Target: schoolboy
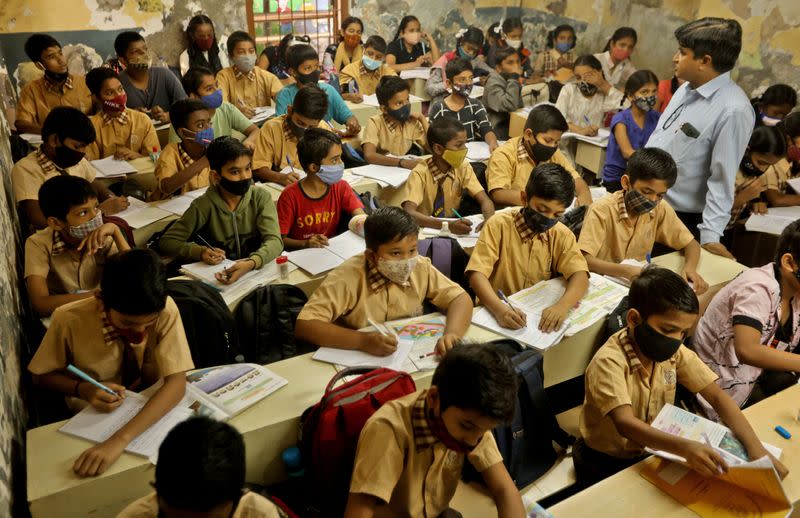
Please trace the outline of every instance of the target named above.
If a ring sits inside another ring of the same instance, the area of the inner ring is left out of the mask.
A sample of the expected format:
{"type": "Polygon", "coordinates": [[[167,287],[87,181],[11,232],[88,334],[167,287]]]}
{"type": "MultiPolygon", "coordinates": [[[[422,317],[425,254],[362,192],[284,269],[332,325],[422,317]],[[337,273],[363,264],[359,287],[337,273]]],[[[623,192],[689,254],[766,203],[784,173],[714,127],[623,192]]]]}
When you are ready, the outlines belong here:
{"type": "Polygon", "coordinates": [[[286,249],[313,248],[328,246],[328,238],[336,236],[341,217],[357,218],[363,220],[365,216],[363,205],[347,182],[342,179],[344,173],[341,140],[335,133],[321,128],[309,128],[298,143],[298,152],[300,163],[307,176],[299,181],[286,187],[281,194],[277,203],[277,210],[281,233],[286,249]]]}
{"type": "Polygon", "coordinates": [[[523,107],[523,102],[521,94],[522,85],[520,79],[522,75],[522,70],[518,52],[509,46],[497,50],[495,54],[496,62],[495,70],[491,73],[484,87],[483,103],[487,111],[488,119],[493,128],[498,139],[507,140],[509,136],[510,113],[523,107]]]}
{"type": "Polygon", "coordinates": [[[73,464],[73,471],[80,477],[100,475],[115,462],[130,442],[169,412],[183,397],[186,385],[185,372],[194,367],[177,305],[167,294],[165,268],[157,254],[150,249],[132,249],[109,257],[104,268],[99,294],[58,308],[53,314],[52,322],[28,367],[38,385],[68,396],[68,404],[73,408],[87,403],[102,412],[111,412],[122,404],[126,390],[140,390],[163,378],[163,384],[136,415],[106,440],[84,451],[73,464]],[[67,364],[72,364],[117,393],[112,395],[66,372],[67,364]]]}
{"type": "Polygon", "coordinates": [[[127,95],[118,75],[112,68],[101,67],[91,70],[86,77],[86,83],[92,95],[92,99],[98,109],[97,113],[90,118],[95,129],[96,139],[87,149],[87,159],[92,160],[104,158],[111,155],[120,160],[130,160],[159,152],[161,148],[157,134],[149,117],[143,113],[126,107],[127,95]]]}
{"type": "Polygon", "coordinates": [[[250,119],[255,115],[255,108],[274,105],[277,95],[283,86],[279,79],[272,73],[256,65],[257,54],[254,40],[248,33],[241,31],[234,31],[227,39],[227,49],[232,65],[219,71],[216,76],[219,86],[222,91],[223,100],[236,106],[244,116],[250,119]]]}
{"type": "Polygon", "coordinates": [[[396,76],[383,76],[379,82],[375,92],[381,111],[368,120],[362,139],[362,150],[366,161],[374,164],[407,168],[412,169],[422,162],[422,159],[406,158],[407,154],[420,155],[429,151],[426,135],[429,126],[428,119],[421,113],[412,113],[409,99],[410,89],[406,81],[396,76]]]}
{"type": "Polygon", "coordinates": [[[195,99],[185,99],[175,102],[170,108],[170,116],[172,124],[181,140],[177,143],[169,143],[160,154],[154,171],[157,187],[152,196],[155,200],[168,198],[175,194],[179,194],[209,186],[210,168],[206,152],[215,135],[209,110],[202,101],[195,99]]]}
{"type": "Polygon", "coordinates": [[[163,253],[183,261],[203,261],[208,264],[218,264],[226,258],[236,261],[234,265],[217,274],[217,279],[224,284],[232,283],[251,270],[258,269],[276,258],[281,253],[283,246],[280,235],[275,205],[268,191],[260,188],[252,188],[251,151],[234,137],[220,137],[209,146],[207,154],[211,171],[211,184],[203,195],[194,200],[187,211],[170,228],[161,238],[160,247],[163,253]],[[214,247],[203,246],[193,241],[201,238],[214,247]]]}
{"type": "Polygon", "coordinates": [[[513,419],[518,379],[509,358],[488,344],[463,344],[456,347],[441,360],[434,373],[430,387],[386,403],[369,418],[360,434],[345,518],[390,514],[394,516],[457,516],[449,506],[459,482],[465,459],[481,474],[496,505],[498,517],[519,518],[526,516],[520,495],[503,462],[491,431],[495,427],[513,419]]]}
{"type": "Polygon", "coordinates": [[[14,196],[28,223],[37,229],[47,227],[47,221],[41,210],[38,200],[39,189],[47,179],[64,174],[81,177],[92,183],[100,202],[100,208],[107,216],[128,208],[128,201],[126,197],[117,197],[106,187],[95,179],[95,170],[85,158],[86,149],[95,139],[95,130],[89,118],[79,110],[71,107],[56,107],[47,116],[41,129],[43,143],[39,148],[17,162],[11,172],[14,196]]]}
{"type": "Polygon", "coordinates": [[[347,126],[347,134],[356,135],[362,130],[358,121],[334,87],[325,82],[319,82],[320,75],[319,64],[319,56],[316,50],[312,46],[304,44],[290,46],[286,53],[286,58],[291,76],[295,79],[295,83],[287,85],[280,91],[276,99],[276,115],[286,114],[288,107],[294,103],[294,98],[301,89],[310,86],[315,85],[324,91],[328,99],[328,108],[323,120],[330,122],[332,120],[347,126]]]}
{"type": "Polygon", "coordinates": [[[364,228],[367,251],[349,259],[330,273],[300,312],[295,329],[296,337],[318,346],[360,350],[384,357],[397,349],[396,336],[386,336],[376,331],[363,333],[357,330],[370,325],[369,319],[379,323],[422,314],[426,301],[446,312],[447,317],[444,335],[437,343],[436,352],[442,356],[463,337],[469,327],[472,311],[472,302],[464,290],[435,269],[429,259],[418,255],[417,246],[419,228],[411,216],[398,207],[383,207],[367,217],[364,228]]]}
{"type": "Polygon", "coordinates": [[[99,286],[103,266],[107,257],[130,248],[120,229],[113,223],[103,223],[102,214],[98,207],[97,196],[90,183],[83,178],[66,175],[59,175],[46,181],[39,190],[39,204],[49,226],[28,237],[25,246],[25,281],[32,307],[41,316],[48,316],[58,307],[76,300],[92,297],[95,289],[99,286]]]}
{"type": "Polygon", "coordinates": [[[567,282],[566,290],[559,301],[542,312],[539,329],[545,332],[555,331],[562,325],[570,309],[574,307],[585,294],[589,286],[588,267],[578,247],[573,233],[558,220],[574,197],[574,184],[568,172],[558,164],[546,163],[537,166],[531,174],[521,201],[522,209],[498,213],[484,225],[466,269],[470,284],[478,297],[502,327],[518,329],[527,325],[525,313],[506,304],[498,295],[499,291],[509,295],[560,274],[567,282]]]}
{"type": "Polygon", "coordinates": [[[533,167],[543,163],[555,163],[567,170],[574,180],[574,188],[579,205],[590,205],[592,201],[588,186],[558,147],[562,134],[568,130],[568,125],[562,114],[553,105],[541,105],[533,108],[527,118],[523,135],[512,138],[498,148],[490,157],[486,172],[488,193],[497,206],[514,206],[520,204],[520,195],[524,190],[533,167]]]}
{"type": "Polygon", "coordinates": [[[468,234],[473,231],[471,220],[460,218],[459,206],[465,194],[472,197],[480,206],[486,222],[494,215],[494,205],[480,184],[470,164],[465,159],[467,151],[467,137],[465,128],[456,120],[448,118],[440,118],[433,121],[429,128],[427,137],[433,152],[431,157],[414,168],[404,186],[402,206],[421,226],[445,230],[457,234],[468,234]],[[459,218],[455,221],[446,222],[441,218],[459,218]]]}
{"type": "MultiPolygon", "coordinates": [[[[716,375],[689,349],[681,343],[696,322],[699,306],[695,293],[679,275],[666,269],[651,266],[647,268],[632,282],[628,298],[630,308],[626,316],[626,327],[610,337],[594,356],[586,370],[585,400],[580,419],[581,437],[572,449],[579,485],[585,486],[595,483],[641,460],[645,454],[644,447],[662,450],[684,457],[693,469],[706,476],[714,476],[727,467],[723,459],[714,449],[702,442],[680,438],[657,430],[649,425],[666,403],[674,403],[677,384],[706,398],[718,412],[724,423],[742,443],[751,459],[769,455],[734,401],[715,384],[716,375]]],[[[785,477],[788,472],[781,462],[771,459],[781,477],[785,477]]]]}
{"type": "Polygon", "coordinates": [[[48,34],[34,34],[26,40],[24,47],[25,53],[38,69],[44,71],[44,76],[28,83],[22,88],[17,105],[15,126],[18,132],[39,134],[47,116],[53,108],[60,106],[74,107],[84,113],[89,113],[92,107],[91,96],[83,77],[69,74],[67,64],[60,43],[48,34]]]}
{"type": "Polygon", "coordinates": [[[351,63],[340,70],[339,81],[343,99],[358,103],[363,102],[363,95],[375,95],[376,87],[383,76],[394,76],[398,75],[393,69],[384,63],[387,45],[386,41],[378,35],[373,35],[366,40],[361,61],[351,63]]]}
{"type": "Polygon", "coordinates": [[[316,127],[325,128],[329,127],[322,121],[328,108],[328,98],[322,89],[313,84],[300,90],[295,97],[286,114],[267,121],[259,131],[253,156],[253,172],[257,180],[288,185],[297,181],[300,177],[294,169],[301,168],[297,151],[297,143],[307,129],[316,127]],[[293,170],[288,173],[282,173],[288,166],[293,170]]]}
{"type": "Polygon", "coordinates": [[[668,189],[672,187],[677,179],[677,168],[670,154],[656,148],[644,148],[635,152],[628,161],[626,171],[621,179],[622,189],[603,198],[589,206],[583,225],[578,244],[587,261],[590,271],[631,280],[643,269],[639,266],[618,264],[625,259],[634,259],[640,262],[648,261],[655,242],[684,252],[685,262],[681,274],[688,282],[692,282],[696,294],[702,294],[708,289],[707,282],[696,272],[701,250],[699,245],[668,203],[662,201],[668,189]]]}
{"type": "Polygon", "coordinates": [[[279,518],[276,506],[260,494],[244,490],[246,468],[245,445],[241,434],[228,424],[205,417],[194,417],[175,426],[167,435],[159,448],[158,461],[155,470],[154,492],[132,503],[121,512],[117,518],[174,518],[190,516],[194,517],[267,518],[279,518]]]}

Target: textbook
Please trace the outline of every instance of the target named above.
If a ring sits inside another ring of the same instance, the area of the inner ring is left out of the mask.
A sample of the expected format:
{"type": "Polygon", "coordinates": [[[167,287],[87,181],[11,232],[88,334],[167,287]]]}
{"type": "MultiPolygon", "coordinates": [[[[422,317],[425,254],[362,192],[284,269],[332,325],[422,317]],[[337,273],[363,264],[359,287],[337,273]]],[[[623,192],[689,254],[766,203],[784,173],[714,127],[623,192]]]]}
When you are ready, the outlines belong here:
{"type": "Polygon", "coordinates": [[[155,205],[152,205],[133,197],[128,196],[129,207],[121,212],[114,214],[115,217],[119,217],[127,222],[129,226],[135,229],[143,227],[172,215],[171,213],[162,209],[155,205]]]}
{"type": "Polygon", "coordinates": [[[366,247],[364,238],[349,230],[341,234],[329,239],[329,245],[322,248],[306,248],[288,252],[288,257],[291,262],[313,276],[334,269],[348,259],[364,251],[366,247]]]}
{"type": "Polygon", "coordinates": [[[265,120],[275,115],[276,110],[274,106],[265,106],[261,107],[256,107],[254,116],[249,120],[253,123],[256,124],[265,120]]]}
{"type": "Polygon", "coordinates": [[[137,173],[138,171],[131,164],[124,160],[118,160],[112,155],[105,158],[89,161],[96,171],[96,176],[100,178],[115,178],[124,177],[128,174],[137,173]]]}
{"type": "Polygon", "coordinates": [[[792,207],[773,207],[769,208],[766,214],[751,214],[745,224],[745,230],[753,232],[762,232],[779,236],[788,225],[794,221],[800,218],[800,206],[792,207]]]}
{"type": "MultiPolygon", "coordinates": [[[[194,279],[205,283],[220,292],[225,303],[230,306],[235,302],[260,286],[268,284],[280,279],[280,271],[275,261],[265,263],[259,270],[252,270],[241,277],[234,283],[227,285],[220,283],[214,275],[235,264],[231,259],[225,259],[218,265],[209,265],[201,261],[193,263],[184,264],[179,271],[194,279]]],[[[296,270],[297,266],[288,264],[289,273],[296,270]]]]}
{"type": "Polygon", "coordinates": [[[182,216],[194,200],[198,198],[206,192],[207,187],[202,188],[190,191],[166,200],[157,202],[156,206],[165,211],[169,212],[178,216],[182,216]]]}
{"type": "Polygon", "coordinates": [[[358,167],[349,170],[352,174],[372,179],[386,184],[395,188],[399,187],[406,182],[412,170],[399,167],[387,166],[372,164],[358,167]]]}
{"type": "Polygon", "coordinates": [[[414,68],[401,71],[399,75],[401,79],[422,79],[427,81],[430,77],[431,71],[431,67],[418,67],[414,68]]]}

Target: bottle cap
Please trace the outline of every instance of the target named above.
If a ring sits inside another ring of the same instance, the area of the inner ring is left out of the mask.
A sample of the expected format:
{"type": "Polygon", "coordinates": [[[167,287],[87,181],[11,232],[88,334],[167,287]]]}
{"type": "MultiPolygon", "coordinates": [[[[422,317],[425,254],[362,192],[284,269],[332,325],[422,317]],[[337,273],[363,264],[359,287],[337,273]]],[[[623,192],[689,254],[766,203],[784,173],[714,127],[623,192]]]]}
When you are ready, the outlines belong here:
{"type": "Polygon", "coordinates": [[[288,262],[288,256],[283,255],[276,257],[276,264],[280,265],[288,262]]]}
{"type": "Polygon", "coordinates": [[[301,467],[301,455],[300,450],[295,445],[284,450],[282,454],[282,459],[285,465],[289,470],[293,470],[301,467]]]}

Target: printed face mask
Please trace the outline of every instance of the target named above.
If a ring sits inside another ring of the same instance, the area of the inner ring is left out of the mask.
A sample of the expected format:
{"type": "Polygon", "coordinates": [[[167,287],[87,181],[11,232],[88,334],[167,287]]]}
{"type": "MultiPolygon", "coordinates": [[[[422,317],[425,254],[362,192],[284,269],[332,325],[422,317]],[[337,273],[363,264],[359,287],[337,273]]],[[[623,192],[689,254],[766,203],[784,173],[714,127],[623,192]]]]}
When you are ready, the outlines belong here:
{"type": "Polygon", "coordinates": [[[221,89],[217,89],[214,93],[207,95],[201,97],[201,100],[205,106],[211,109],[215,109],[220,107],[223,101],[223,95],[221,89]]]}
{"type": "Polygon", "coordinates": [[[578,84],[578,88],[581,93],[586,97],[592,96],[596,93],[598,89],[596,85],[590,84],[584,81],[580,81],[578,84]]]}
{"type": "Polygon", "coordinates": [[[678,350],[683,340],[668,337],[658,332],[645,322],[634,327],[634,337],[637,345],[644,355],[655,362],[662,362],[667,360],[673,356],[678,350]]]}
{"type": "Polygon", "coordinates": [[[204,129],[196,132],[192,132],[188,130],[190,133],[194,133],[194,141],[204,147],[208,147],[214,139],[214,132],[213,127],[209,127],[204,129]]]}
{"type": "Polygon", "coordinates": [[[220,175],[220,179],[219,183],[221,187],[230,193],[237,196],[241,196],[245,194],[250,188],[252,183],[252,179],[247,179],[235,181],[220,175]]]}
{"type": "Polygon", "coordinates": [[[256,59],[257,59],[255,54],[246,54],[238,56],[233,59],[234,64],[240,72],[249,73],[255,67],[256,59]]]}
{"type": "Polygon", "coordinates": [[[328,165],[324,164],[320,165],[320,169],[317,174],[318,178],[326,184],[331,185],[338,183],[343,178],[344,170],[344,163],[338,163],[340,164],[328,165]]]}
{"type": "Polygon", "coordinates": [[[406,285],[411,274],[417,263],[418,257],[416,255],[408,259],[392,260],[380,258],[377,259],[377,268],[379,272],[392,282],[402,286],[406,285]]]}
{"type": "Polygon", "coordinates": [[[453,93],[454,93],[464,98],[468,98],[473,88],[473,84],[469,84],[461,85],[457,84],[453,84],[452,87],[453,93]]]}
{"type": "Polygon", "coordinates": [[[102,109],[105,113],[112,114],[116,114],[120,113],[125,110],[127,99],[127,95],[124,93],[118,95],[111,99],[103,100],[102,105],[102,109]]]}
{"type": "Polygon", "coordinates": [[[352,34],[345,34],[343,40],[346,47],[352,48],[356,46],[361,43],[361,36],[352,34]]]}
{"type": "Polygon", "coordinates": [[[406,104],[400,108],[393,110],[389,110],[388,113],[391,117],[403,123],[407,121],[410,117],[411,111],[411,104],[406,104]]]}
{"type": "Polygon", "coordinates": [[[467,154],[468,150],[467,148],[460,150],[455,150],[445,149],[441,157],[454,169],[458,169],[462,164],[467,154]]]}
{"type": "Polygon", "coordinates": [[[145,70],[149,68],[151,64],[150,56],[141,56],[134,59],[133,61],[129,62],[127,68],[134,70],[145,70]]]}
{"type": "Polygon", "coordinates": [[[630,189],[624,193],[624,201],[626,206],[626,210],[637,215],[645,214],[653,210],[657,205],[659,201],[653,201],[649,199],[644,195],[635,189],[630,189]]]}
{"type": "Polygon", "coordinates": [[[634,101],[637,107],[643,111],[648,112],[654,108],[656,104],[657,100],[655,95],[652,96],[635,98],[634,101]]]}
{"type": "Polygon", "coordinates": [[[548,218],[542,214],[527,206],[522,209],[523,218],[530,229],[536,233],[540,233],[545,232],[554,226],[558,222],[558,218],[548,218]]]}
{"type": "Polygon", "coordinates": [[[103,223],[102,214],[101,210],[97,210],[95,217],[90,220],[79,225],[69,226],[68,231],[69,235],[77,239],[84,239],[95,230],[101,227],[103,223]]]}
{"type": "Polygon", "coordinates": [[[381,67],[383,60],[376,60],[364,55],[362,58],[362,63],[367,70],[372,71],[376,70],[381,67]]]}

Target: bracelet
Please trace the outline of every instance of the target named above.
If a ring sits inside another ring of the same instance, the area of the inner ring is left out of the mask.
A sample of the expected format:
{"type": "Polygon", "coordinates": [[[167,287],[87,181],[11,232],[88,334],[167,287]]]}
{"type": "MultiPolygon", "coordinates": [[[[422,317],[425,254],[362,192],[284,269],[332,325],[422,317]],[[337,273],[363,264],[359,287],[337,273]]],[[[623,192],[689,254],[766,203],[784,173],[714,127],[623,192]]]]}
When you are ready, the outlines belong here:
{"type": "Polygon", "coordinates": [[[79,389],[80,385],[82,382],[81,381],[77,381],[73,391],[73,397],[81,399],[80,398],[79,389]]]}

